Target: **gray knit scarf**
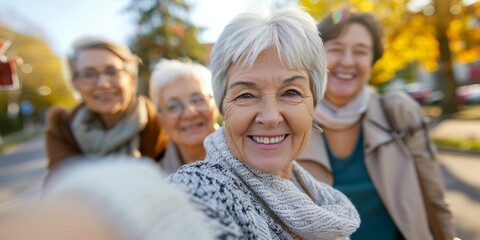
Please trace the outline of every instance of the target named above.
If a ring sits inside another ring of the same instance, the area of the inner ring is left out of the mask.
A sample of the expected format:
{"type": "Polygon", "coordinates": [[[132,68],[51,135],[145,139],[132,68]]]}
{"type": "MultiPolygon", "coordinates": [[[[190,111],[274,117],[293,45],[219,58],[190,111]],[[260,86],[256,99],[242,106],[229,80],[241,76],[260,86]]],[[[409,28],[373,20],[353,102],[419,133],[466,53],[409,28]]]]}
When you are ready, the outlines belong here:
{"type": "Polygon", "coordinates": [[[79,109],[72,122],[71,127],[73,134],[84,154],[98,156],[109,154],[124,154],[137,157],[141,156],[139,149],[140,141],[139,132],[146,127],[148,119],[146,104],[142,98],[138,97],[131,102],[124,117],[110,129],[106,130],[101,123],[96,114],[91,111],[86,105],[79,109]]]}
{"type": "Polygon", "coordinates": [[[334,189],[328,185],[318,182],[297,163],[293,161],[293,170],[304,184],[305,190],[311,193],[315,199],[312,200],[308,195],[304,193],[291,181],[269,173],[265,173],[250,167],[246,165],[235,157],[231,152],[227,144],[223,128],[221,128],[207,138],[205,142],[205,146],[207,151],[206,161],[212,160],[218,162],[220,161],[226,163],[234,174],[241,179],[263,204],[273,214],[272,218],[280,220],[282,225],[286,226],[291,235],[296,235],[302,239],[335,239],[346,238],[358,228],[360,221],[359,216],[355,208],[345,195],[334,189]]]}

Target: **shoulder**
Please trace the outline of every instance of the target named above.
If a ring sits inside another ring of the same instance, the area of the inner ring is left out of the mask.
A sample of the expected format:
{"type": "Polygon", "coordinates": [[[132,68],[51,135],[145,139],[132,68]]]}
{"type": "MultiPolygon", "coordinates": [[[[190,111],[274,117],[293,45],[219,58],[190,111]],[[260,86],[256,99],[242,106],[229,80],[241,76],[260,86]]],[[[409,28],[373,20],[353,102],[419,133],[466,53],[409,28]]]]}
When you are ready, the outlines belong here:
{"type": "Polygon", "coordinates": [[[222,165],[217,162],[201,161],[188,164],[183,166],[173,174],[169,176],[169,182],[174,184],[181,188],[188,193],[192,193],[198,191],[206,192],[207,191],[211,191],[213,192],[218,191],[218,188],[224,188],[227,186],[231,186],[233,181],[232,175],[230,171],[222,165]]]}
{"type": "MultiPolygon", "coordinates": [[[[210,225],[217,236],[221,239],[238,239],[244,237],[242,229],[242,225],[239,221],[238,216],[247,214],[248,211],[252,210],[251,203],[251,198],[243,184],[234,177],[233,173],[226,169],[219,162],[209,162],[204,160],[182,166],[178,171],[168,177],[168,181],[181,191],[187,194],[192,202],[207,216],[210,225]]],[[[243,221],[250,221],[249,218],[244,218],[243,221]]]]}
{"type": "Polygon", "coordinates": [[[76,112],[80,109],[83,104],[79,104],[74,107],[75,108],[69,109],[68,109],[62,106],[56,105],[50,107],[47,111],[46,116],[46,120],[47,128],[50,127],[57,127],[62,124],[69,123],[72,119],[76,112]]]}
{"type": "MultiPolygon", "coordinates": [[[[144,105],[147,113],[147,125],[142,132],[143,133],[149,135],[154,135],[154,138],[162,138],[164,135],[162,128],[157,116],[157,112],[156,108],[149,98],[146,97],[142,95],[139,95],[138,98],[139,102],[144,105]]],[[[166,144],[166,142],[163,143],[166,144]]]]}
{"type": "Polygon", "coordinates": [[[138,98],[142,100],[145,105],[149,116],[155,115],[156,116],[157,111],[155,106],[151,100],[147,97],[143,95],[138,95],[138,98]]]}
{"type": "Polygon", "coordinates": [[[380,96],[384,99],[386,107],[396,107],[415,108],[420,108],[420,107],[419,103],[414,100],[411,96],[406,93],[402,91],[394,91],[390,92],[387,92],[380,96]]]}
{"type": "Polygon", "coordinates": [[[68,114],[68,110],[63,107],[55,105],[49,108],[46,115],[47,123],[49,123],[61,121],[61,119],[64,119],[68,114]]]}
{"type": "Polygon", "coordinates": [[[405,123],[401,125],[411,124],[416,125],[422,122],[422,121],[426,121],[426,117],[422,110],[420,105],[410,96],[407,93],[400,91],[386,93],[379,97],[381,101],[383,101],[385,110],[390,117],[395,119],[395,121],[400,121],[400,123],[405,123]]]}
{"type": "Polygon", "coordinates": [[[162,127],[158,119],[156,109],[152,102],[146,97],[142,95],[138,95],[138,100],[144,104],[147,114],[147,123],[144,129],[140,133],[140,150],[142,154],[150,157],[153,159],[160,159],[163,155],[167,145],[168,137],[166,133],[162,127]]]}
{"type": "Polygon", "coordinates": [[[169,176],[168,181],[187,194],[199,205],[211,207],[210,205],[213,204],[213,208],[219,210],[228,206],[231,205],[247,204],[247,199],[250,199],[250,192],[243,182],[239,180],[231,170],[219,161],[210,161],[204,160],[188,164],[183,166],[173,174],[169,176]],[[221,201],[223,204],[216,206],[221,201]]]}

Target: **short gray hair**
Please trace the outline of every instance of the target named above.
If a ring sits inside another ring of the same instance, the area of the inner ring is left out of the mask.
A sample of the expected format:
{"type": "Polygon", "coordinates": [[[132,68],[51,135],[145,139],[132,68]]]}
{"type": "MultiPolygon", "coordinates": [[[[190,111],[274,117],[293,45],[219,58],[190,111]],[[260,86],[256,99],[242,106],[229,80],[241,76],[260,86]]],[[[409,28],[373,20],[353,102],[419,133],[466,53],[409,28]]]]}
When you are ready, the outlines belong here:
{"type": "Polygon", "coordinates": [[[78,39],[74,42],[72,52],[68,57],[68,61],[71,72],[72,79],[74,79],[76,74],[75,65],[77,59],[80,52],[84,50],[91,49],[103,49],[109,51],[120,58],[124,62],[126,71],[136,76],[138,75],[138,66],[141,61],[139,57],[132,53],[130,49],[126,46],[111,41],[106,39],[94,37],[86,37],[78,39]]]}
{"type": "Polygon", "coordinates": [[[226,94],[227,82],[227,72],[230,66],[235,63],[243,67],[251,67],[258,56],[262,51],[270,47],[275,48],[282,62],[292,69],[303,69],[308,70],[315,107],[323,97],[326,87],[326,80],[327,74],[325,49],[321,38],[318,33],[315,21],[301,6],[291,6],[270,10],[258,8],[254,11],[241,14],[236,17],[225,27],[213,48],[211,56],[212,85],[216,103],[223,114],[223,100],[226,94]]]}
{"type": "Polygon", "coordinates": [[[211,73],[209,69],[205,66],[187,59],[182,61],[178,60],[161,59],[154,67],[150,78],[149,89],[149,96],[156,106],[157,105],[160,97],[159,94],[163,87],[167,84],[176,80],[181,77],[191,77],[197,79],[205,88],[208,94],[212,94],[211,81],[211,73]]]}

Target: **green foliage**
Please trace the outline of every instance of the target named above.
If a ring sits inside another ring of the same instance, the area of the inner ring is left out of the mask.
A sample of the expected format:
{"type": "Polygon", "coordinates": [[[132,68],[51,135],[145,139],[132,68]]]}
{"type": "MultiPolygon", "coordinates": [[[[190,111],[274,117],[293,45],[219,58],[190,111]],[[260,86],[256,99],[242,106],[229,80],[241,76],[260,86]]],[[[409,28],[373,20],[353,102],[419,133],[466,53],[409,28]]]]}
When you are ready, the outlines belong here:
{"type": "Polygon", "coordinates": [[[136,35],[131,44],[132,51],[139,56],[143,61],[139,75],[140,79],[139,83],[140,85],[139,90],[146,93],[149,79],[150,73],[154,65],[162,58],[172,59],[187,58],[200,63],[204,63],[206,49],[197,39],[197,35],[202,30],[191,23],[188,18],[191,8],[186,1],[180,0],[162,0],[158,1],[152,0],[132,0],[128,8],[129,11],[134,12],[137,16],[137,23],[138,27],[136,35]]]}
{"type": "Polygon", "coordinates": [[[6,26],[0,25],[0,37],[11,41],[12,43],[6,53],[7,57],[15,57],[19,59],[17,66],[17,70],[20,87],[16,90],[0,90],[0,122],[1,128],[0,133],[4,134],[21,129],[23,126],[23,121],[27,120],[31,117],[38,118],[43,117],[45,111],[50,105],[57,104],[69,107],[74,105],[77,101],[74,97],[73,90],[66,80],[63,67],[64,65],[60,57],[53,53],[51,49],[45,41],[37,37],[12,30],[6,26]],[[23,102],[30,102],[34,108],[34,112],[29,116],[22,116],[18,114],[12,114],[9,117],[7,108],[9,104],[20,104],[23,102]]]}
{"type": "Polygon", "coordinates": [[[480,151],[480,139],[470,138],[460,139],[440,138],[433,138],[434,142],[438,147],[442,148],[451,149],[455,149],[465,151],[480,151]]]}
{"type": "Polygon", "coordinates": [[[5,152],[10,148],[23,143],[31,139],[39,136],[43,133],[43,129],[40,129],[40,128],[27,133],[20,133],[15,135],[8,139],[3,139],[2,137],[2,141],[0,143],[0,154],[4,153],[5,152]]]}

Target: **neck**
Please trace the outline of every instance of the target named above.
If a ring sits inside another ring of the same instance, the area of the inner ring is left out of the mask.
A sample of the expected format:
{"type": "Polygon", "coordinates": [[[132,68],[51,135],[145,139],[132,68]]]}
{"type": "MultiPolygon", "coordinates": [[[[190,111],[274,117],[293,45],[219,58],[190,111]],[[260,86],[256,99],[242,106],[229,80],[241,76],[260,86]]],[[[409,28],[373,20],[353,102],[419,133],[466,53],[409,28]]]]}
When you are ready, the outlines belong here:
{"type": "Polygon", "coordinates": [[[120,113],[110,114],[104,114],[100,115],[100,117],[102,120],[106,129],[110,129],[118,122],[122,119],[125,113],[126,112],[118,112],[120,113]]]}
{"type": "Polygon", "coordinates": [[[348,104],[351,99],[352,98],[338,98],[330,97],[326,97],[326,98],[330,104],[334,105],[335,107],[340,108],[348,104]]]}
{"type": "Polygon", "coordinates": [[[183,164],[187,164],[198,160],[202,160],[206,157],[206,152],[203,143],[195,146],[178,146],[180,154],[182,158],[183,164]]]}
{"type": "Polygon", "coordinates": [[[132,98],[129,103],[128,107],[116,113],[110,114],[100,114],[100,117],[102,120],[106,129],[110,129],[111,128],[118,122],[122,119],[129,110],[129,109],[133,103],[134,99],[132,98]]]}
{"type": "Polygon", "coordinates": [[[293,163],[291,161],[288,165],[281,170],[274,175],[276,175],[282,178],[286,179],[290,179],[290,178],[292,171],[293,167],[293,163]]]}

